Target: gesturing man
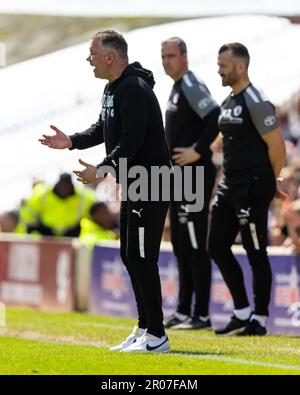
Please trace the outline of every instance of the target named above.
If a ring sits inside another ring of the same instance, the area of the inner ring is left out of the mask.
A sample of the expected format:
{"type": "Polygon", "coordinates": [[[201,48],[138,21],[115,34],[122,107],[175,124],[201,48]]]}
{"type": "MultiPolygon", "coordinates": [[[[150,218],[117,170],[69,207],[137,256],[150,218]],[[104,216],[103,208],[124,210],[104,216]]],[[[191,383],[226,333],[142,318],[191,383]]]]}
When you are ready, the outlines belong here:
{"type": "MultiPolygon", "coordinates": [[[[118,181],[120,172],[119,159],[127,160],[128,169],[138,165],[150,171],[153,166],[170,166],[169,155],[164,133],[161,111],[156,97],[153,91],[154,81],[152,72],[143,68],[138,62],[128,64],[127,44],[123,36],[115,31],[108,30],[97,33],[91,40],[90,53],[87,59],[93,69],[96,78],[106,79],[109,81],[104,90],[102,101],[102,109],[98,121],[85,131],[68,136],[53,126],[56,136],[44,136],[41,143],[52,148],[85,149],[105,142],[107,157],[96,166],[80,161],[86,169],[74,172],[82,183],[90,183],[103,176],[108,166],[114,170],[118,181]]],[[[165,201],[145,201],[132,199],[128,194],[128,199],[121,202],[120,222],[121,256],[130,276],[137,304],[138,316],[138,324],[125,341],[111,349],[127,352],[155,352],[170,350],[169,342],[164,330],[160,279],[157,264],[164,223],[169,203],[165,201]]]]}

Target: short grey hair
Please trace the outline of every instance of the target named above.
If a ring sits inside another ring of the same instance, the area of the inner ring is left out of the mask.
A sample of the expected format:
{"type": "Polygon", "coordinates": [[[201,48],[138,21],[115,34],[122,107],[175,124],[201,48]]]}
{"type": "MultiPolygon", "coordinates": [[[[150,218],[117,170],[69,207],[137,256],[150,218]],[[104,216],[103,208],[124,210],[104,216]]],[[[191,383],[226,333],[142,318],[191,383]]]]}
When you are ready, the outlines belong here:
{"type": "Polygon", "coordinates": [[[121,59],[126,60],[128,60],[128,56],[127,51],[128,51],[128,47],[127,43],[122,34],[114,30],[105,30],[98,32],[91,38],[93,39],[97,39],[99,43],[100,43],[105,47],[110,47],[116,51],[121,59]]]}
{"type": "Polygon", "coordinates": [[[174,36],[175,37],[171,37],[163,41],[161,44],[163,46],[168,43],[172,42],[176,44],[178,47],[182,55],[183,54],[187,53],[187,48],[186,44],[184,40],[178,37],[174,36]]]}

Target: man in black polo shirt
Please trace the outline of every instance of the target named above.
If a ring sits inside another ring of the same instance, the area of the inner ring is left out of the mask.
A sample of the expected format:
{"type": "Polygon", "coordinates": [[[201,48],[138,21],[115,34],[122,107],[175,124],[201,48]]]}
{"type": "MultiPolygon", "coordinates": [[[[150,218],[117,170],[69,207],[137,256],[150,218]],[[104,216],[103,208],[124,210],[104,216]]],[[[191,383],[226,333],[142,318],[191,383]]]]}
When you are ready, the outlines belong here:
{"type": "Polygon", "coordinates": [[[169,318],[164,327],[176,329],[199,329],[211,327],[209,316],[209,302],[211,279],[211,264],[207,249],[208,208],[215,179],[216,170],[211,159],[212,154],[209,147],[211,143],[218,134],[218,118],[220,111],[219,106],[212,97],[204,82],[197,79],[193,72],[188,69],[187,53],[186,44],[181,38],[173,37],[163,41],[161,50],[163,67],[166,73],[175,81],[170,95],[166,112],[166,121],[165,125],[167,141],[174,165],[185,166],[190,166],[193,172],[192,183],[201,182],[197,179],[196,166],[204,166],[204,206],[202,210],[197,212],[191,212],[188,202],[184,199],[180,201],[172,201],[170,208],[171,238],[174,252],[178,261],[179,273],[179,300],[176,312],[169,318]],[[195,301],[194,307],[192,304],[193,296],[195,301]]]}
{"type": "Polygon", "coordinates": [[[243,45],[238,43],[231,43],[220,47],[218,59],[219,73],[222,79],[222,85],[231,87],[232,91],[222,104],[219,120],[220,137],[223,141],[224,165],[224,180],[220,183],[217,196],[213,208],[209,242],[209,253],[218,266],[229,289],[234,303],[234,314],[230,321],[225,327],[216,330],[216,334],[221,335],[231,334],[246,335],[265,335],[271,289],[272,275],[269,260],[267,254],[267,225],[269,204],[276,194],[282,198],[282,193],[276,188],[276,179],[285,163],[285,146],[278,125],[273,105],[251,84],[248,75],[249,56],[247,48],[243,45]],[[241,232],[242,244],[246,251],[253,275],[254,310],[251,315],[251,310],[246,292],[242,271],[239,264],[231,251],[231,247],[239,231],[241,232]]]}

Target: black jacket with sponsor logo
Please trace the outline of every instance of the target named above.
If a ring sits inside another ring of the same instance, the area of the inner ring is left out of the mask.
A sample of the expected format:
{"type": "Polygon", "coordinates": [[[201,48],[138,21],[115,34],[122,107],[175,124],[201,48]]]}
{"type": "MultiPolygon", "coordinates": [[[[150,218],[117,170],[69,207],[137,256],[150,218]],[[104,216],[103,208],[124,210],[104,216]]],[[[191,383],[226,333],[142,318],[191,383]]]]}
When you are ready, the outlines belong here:
{"type": "Polygon", "coordinates": [[[251,84],[241,92],[236,95],[231,94],[225,100],[221,106],[221,113],[219,119],[219,127],[223,137],[224,167],[224,172],[227,179],[238,177],[251,177],[254,175],[263,175],[275,177],[274,175],[268,154],[268,147],[262,137],[263,134],[275,129],[278,125],[273,105],[251,84]]]}
{"type": "Polygon", "coordinates": [[[166,113],[166,122],[165,126],[168,145],[172,154],[175,147],[188,147],[194,145],[196,151],[201,154],[201,159],[193,164],[198,165],[204,164],[211,161],[211,152],[209,146],[216,137],[219,131],[218,126],[218,118],[220,111],[220,107],[211,96],[209,91],[204,82],[197,79],[193,72],[188,71],[182,78],[174,83],[168,102],[166,113]]]}
{"type": "Polygon", "coordinates": [[[137,62],[128,65],[119,78],[109,83],[105,87],[102,99],[102,109],[97,122],[83,132],[74,134],[70,137],[72,141],[72,148],[85,149],[105,142],[107,156],[97,167],[104,165],[114,166],[118,174],[118,164],[119,158],[126,158],[128,162],[128,168],[138,165],[148,168],[153,165],[158,166],[166,165],[170,166],[169,154],[164,133],[162,115],[158,101],[153,91],[153,87],[155,83],[152,72],[144,68],[137,62]]]}

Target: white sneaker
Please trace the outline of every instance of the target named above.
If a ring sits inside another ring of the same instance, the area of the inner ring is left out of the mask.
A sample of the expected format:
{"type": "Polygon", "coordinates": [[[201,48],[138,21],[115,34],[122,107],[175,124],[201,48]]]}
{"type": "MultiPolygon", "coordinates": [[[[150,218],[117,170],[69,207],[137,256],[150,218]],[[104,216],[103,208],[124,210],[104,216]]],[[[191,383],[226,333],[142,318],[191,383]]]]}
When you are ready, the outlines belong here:
{"type": "Polygon", "coordinates": [[[127,339],[118,345],[116,346],[111,347],[110,350],[115,351],[120,351],[129,346],[133,344],[141,337],[146,333],[146,329],[141,329],[139,328],[135,325],[131,333],[127,338],[127,339]]]}
{"type": "Polygon", "coordinates": [[[136,342],[125,348],[120,351],[125,352],[163,352],[170,351],[170,346],[169,341],[167,335],[165,335],[159,338],[146,332],[143,336],[139,338],[136,342]]]}

